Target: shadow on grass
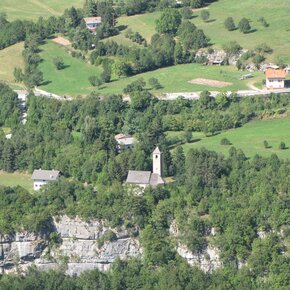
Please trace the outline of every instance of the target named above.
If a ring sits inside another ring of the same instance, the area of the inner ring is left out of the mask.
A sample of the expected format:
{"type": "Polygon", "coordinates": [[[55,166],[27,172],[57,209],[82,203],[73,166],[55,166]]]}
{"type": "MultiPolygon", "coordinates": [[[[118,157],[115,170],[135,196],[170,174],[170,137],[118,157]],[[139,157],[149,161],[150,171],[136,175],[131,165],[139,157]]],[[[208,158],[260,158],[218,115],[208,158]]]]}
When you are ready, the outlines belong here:
{"type": "Polygon", "coordinates": [[[120,25],[115,28],[117,28],[119,32],[124,30],[128,28],[128,25],[120,25]]]}
{"type": "Polygon", "coordinates": [[[47,80],[49,81],[45,81],[41,83],[41,86],[45,86],[50,84],[53,82],[51,81],[47,80]]]}
{"type": "Polygon", "coordinates": [[[207,23],[211,23],[216,21],[216,19],[211,19],[207,21],[205,22],[207,23]]]}

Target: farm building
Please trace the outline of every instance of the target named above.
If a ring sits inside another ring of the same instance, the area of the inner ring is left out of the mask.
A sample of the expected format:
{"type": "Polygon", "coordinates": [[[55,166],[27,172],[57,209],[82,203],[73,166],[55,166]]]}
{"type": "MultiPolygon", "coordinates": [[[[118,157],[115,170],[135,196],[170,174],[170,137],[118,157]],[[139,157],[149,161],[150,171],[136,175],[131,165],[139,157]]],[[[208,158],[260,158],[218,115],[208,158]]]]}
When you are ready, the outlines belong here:
{"type": "Polygon", "coordinates": [[[152,154],[153,160],[153,172],[149,171],[137,171],[129,170],[127,178],[126,183],[130,184],[134,184],[137,185],[142,188],[145,188],[149,186],[156,187],[157,185],[161,185],[165,183],[162,177],[162,154],[158,147],[156,147],[152,154]]]}
{"type": "Polygon", "coordinates": [[[88,18],[84,18],[84,20],[86,24],[87,29],[88,29],[92,32],[96,32],[96,28],[100,25],[102,24],[102,21],[101,17],[86,17],[88,18]]]}
{"type": "Polygon", "coordinates": [[[274,69],[270,68],[266,70],[266,88],[269,89],[281,89],[285,87],[285,85],[286,71],[282,69],[274,69]]]}
{"type": "Polygon", "coordinates": [[[115,139],[118,144],[118,148],[119,150],[126,149],[130,149],[134,147],[136,141],[134,137],[130,135],[121,133],[114,136],[115,139]]]}
{"type": "Polygon", "coordinates": [[[36,191],[40,190],[42,186],[47,184],[50,182],[56,182],[60,175],[60,172],[55,170],[44,170],[40,169],[38,170],[34,170],[34,171],[32,175],[32,179],[34,183],[34,190],[36,191]]]}

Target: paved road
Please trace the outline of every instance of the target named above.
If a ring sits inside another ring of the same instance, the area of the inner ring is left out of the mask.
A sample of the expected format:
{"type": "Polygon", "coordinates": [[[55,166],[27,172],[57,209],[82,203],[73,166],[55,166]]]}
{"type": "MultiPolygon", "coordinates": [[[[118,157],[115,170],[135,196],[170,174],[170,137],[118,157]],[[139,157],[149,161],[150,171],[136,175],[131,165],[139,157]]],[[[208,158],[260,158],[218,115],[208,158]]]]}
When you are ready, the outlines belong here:
{"type": "MultiPolygon", "coordinates": [[[[266,95],[273,93],[275,94],[290,93],[290,88],[286,89],[274,90],[241,90],[236,92],[237,96],[240,97],[247,97],[261,95],[261,96],[266,95]]],[[[166,93],[157,97],[160,99],[165,100],[174,100],[181,96],[185,98],[186,99],[197,99],[201,96],[200,95],[201,92],[182,92],[178,93],[166,93]]],[[[221,92],[215,91],[211,91],[210,90],[211,96],[215,97],[221,92]]],[[[229,95],[232,92],[228,92],[229,95]]]]}

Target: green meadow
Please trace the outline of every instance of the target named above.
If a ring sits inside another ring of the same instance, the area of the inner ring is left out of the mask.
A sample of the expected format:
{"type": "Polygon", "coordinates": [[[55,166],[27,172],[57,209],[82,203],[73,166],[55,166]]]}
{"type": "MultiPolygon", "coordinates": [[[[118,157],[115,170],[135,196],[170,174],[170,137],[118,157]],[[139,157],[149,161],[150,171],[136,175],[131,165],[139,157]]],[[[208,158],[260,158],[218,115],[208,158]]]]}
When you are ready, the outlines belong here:
{"type": "MultiPolygon", "coordinates": [[[[204,147],[210,150],[219,152],[227,156],[230,148],[232,145],[238,149],[242,149],[247,157],[252,157],[258,154],[262,156],[268,157],[272,154],[277,154],[278,157],[285,159],[290,159],[290,133],[290,118],[283,119],[261,120],[249,122],[242,127],[225,131],[213,136],[207,137],[202,133],[198,132],[193,133],[193,143],[186,143],[182,145],[186,153],[191,148],[199,148],[204,147]],[[231,143],[231,145],[221,145],[220,142],[222,138],[227,138],[231,143]],[[286,144],[287,149],[283,150],[279,149],[279,146],[282,141],[286,144]],[[269,148],[264,148],[264,139],[268,142],[269,148]]],[[[182,140],[182,132],[168,132],[166,137],[170,140],[182,140]]]]}
{"type": "MultiPolygon", "coordinates": [[[[109,94],[122,93],[123,88],[133,81],[142,78],[146,81],[153,77],[157,78],[162,86],[160,90],[154,91],[154,93],[177,92],[186,92],[208,90],[220,90],[218,91],[247,89],[247,81],[240,81],[239,77],[244,73],[237,71],[236,67],[226,66],[221,67],[217,66],[205,66],[198,64],[188,64],[175,66],[164,68],[130,77],[117,79],[113,79],[109,84],[104,84],[98,89],[91,86],[87,78],[93,75],[100,76],[102,71],[101,67],[95,67],[85,62],[71,57],[67,51],[62,47],[48,40],[46,45],[41,46],[41,56],[44,61],[40,64],[40,68],[44,75],[44,85],[40,88],[47,91],[62,95],[69,95],[73,96],[90,94],[93,90],[100,94],[109,94]],[[221,89],[205,85],[190,84],[189,81],[196,78],[206,78],[214,80],[225,81],[233,84],[221,89]],[[57,70],[53,64],[53,58],[58,56],[62,57],[66,66],[64,70],[57,70]]],[[[256,72],[250,82],[261,82],[264,74],[256,72]]]]}
{"type": "Polygon", "coordinates": [[[46,18],[50,16],[57,16],[61,15],[64,10],[73,6],[77,8],[81,8],[85,0],[48,0],[50,1],[42,0],[0,0],[0,11],[6,13],[9,20],[21,19],[34,20],[38,19],[39,16],[46,18]]]}
{"type": "Polygon", "coordinates": [[[14,173],[9,173],[0,171],[0,186],[7,186],[11,187],[20,186],[31,192],[33,191],[33,182],[31,179],[31,175],[23,173],[16,172],[14,173]]]}

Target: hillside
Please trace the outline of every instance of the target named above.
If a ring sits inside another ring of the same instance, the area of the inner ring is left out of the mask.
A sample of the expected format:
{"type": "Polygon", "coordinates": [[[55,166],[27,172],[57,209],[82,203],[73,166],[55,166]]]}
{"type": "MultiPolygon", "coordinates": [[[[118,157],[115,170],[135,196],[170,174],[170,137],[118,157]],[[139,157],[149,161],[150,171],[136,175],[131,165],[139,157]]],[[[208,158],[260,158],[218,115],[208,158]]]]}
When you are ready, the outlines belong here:
{"type": "Polygon", "coordinates": [[[0,0],[0,11],[6,13],[9,20],[23,19],[28,20],[36,20],[40,17],[46,18],[50,16],[57,16],[61,15],[64,10],[69,7],[74,6],[77,8],[81,8],[83,4],[83,0],[72,0],[68,1],[64,0],[51,0],[47,1],[43,0],[24,0],[26,1],[18,0],[0,0]]]}

